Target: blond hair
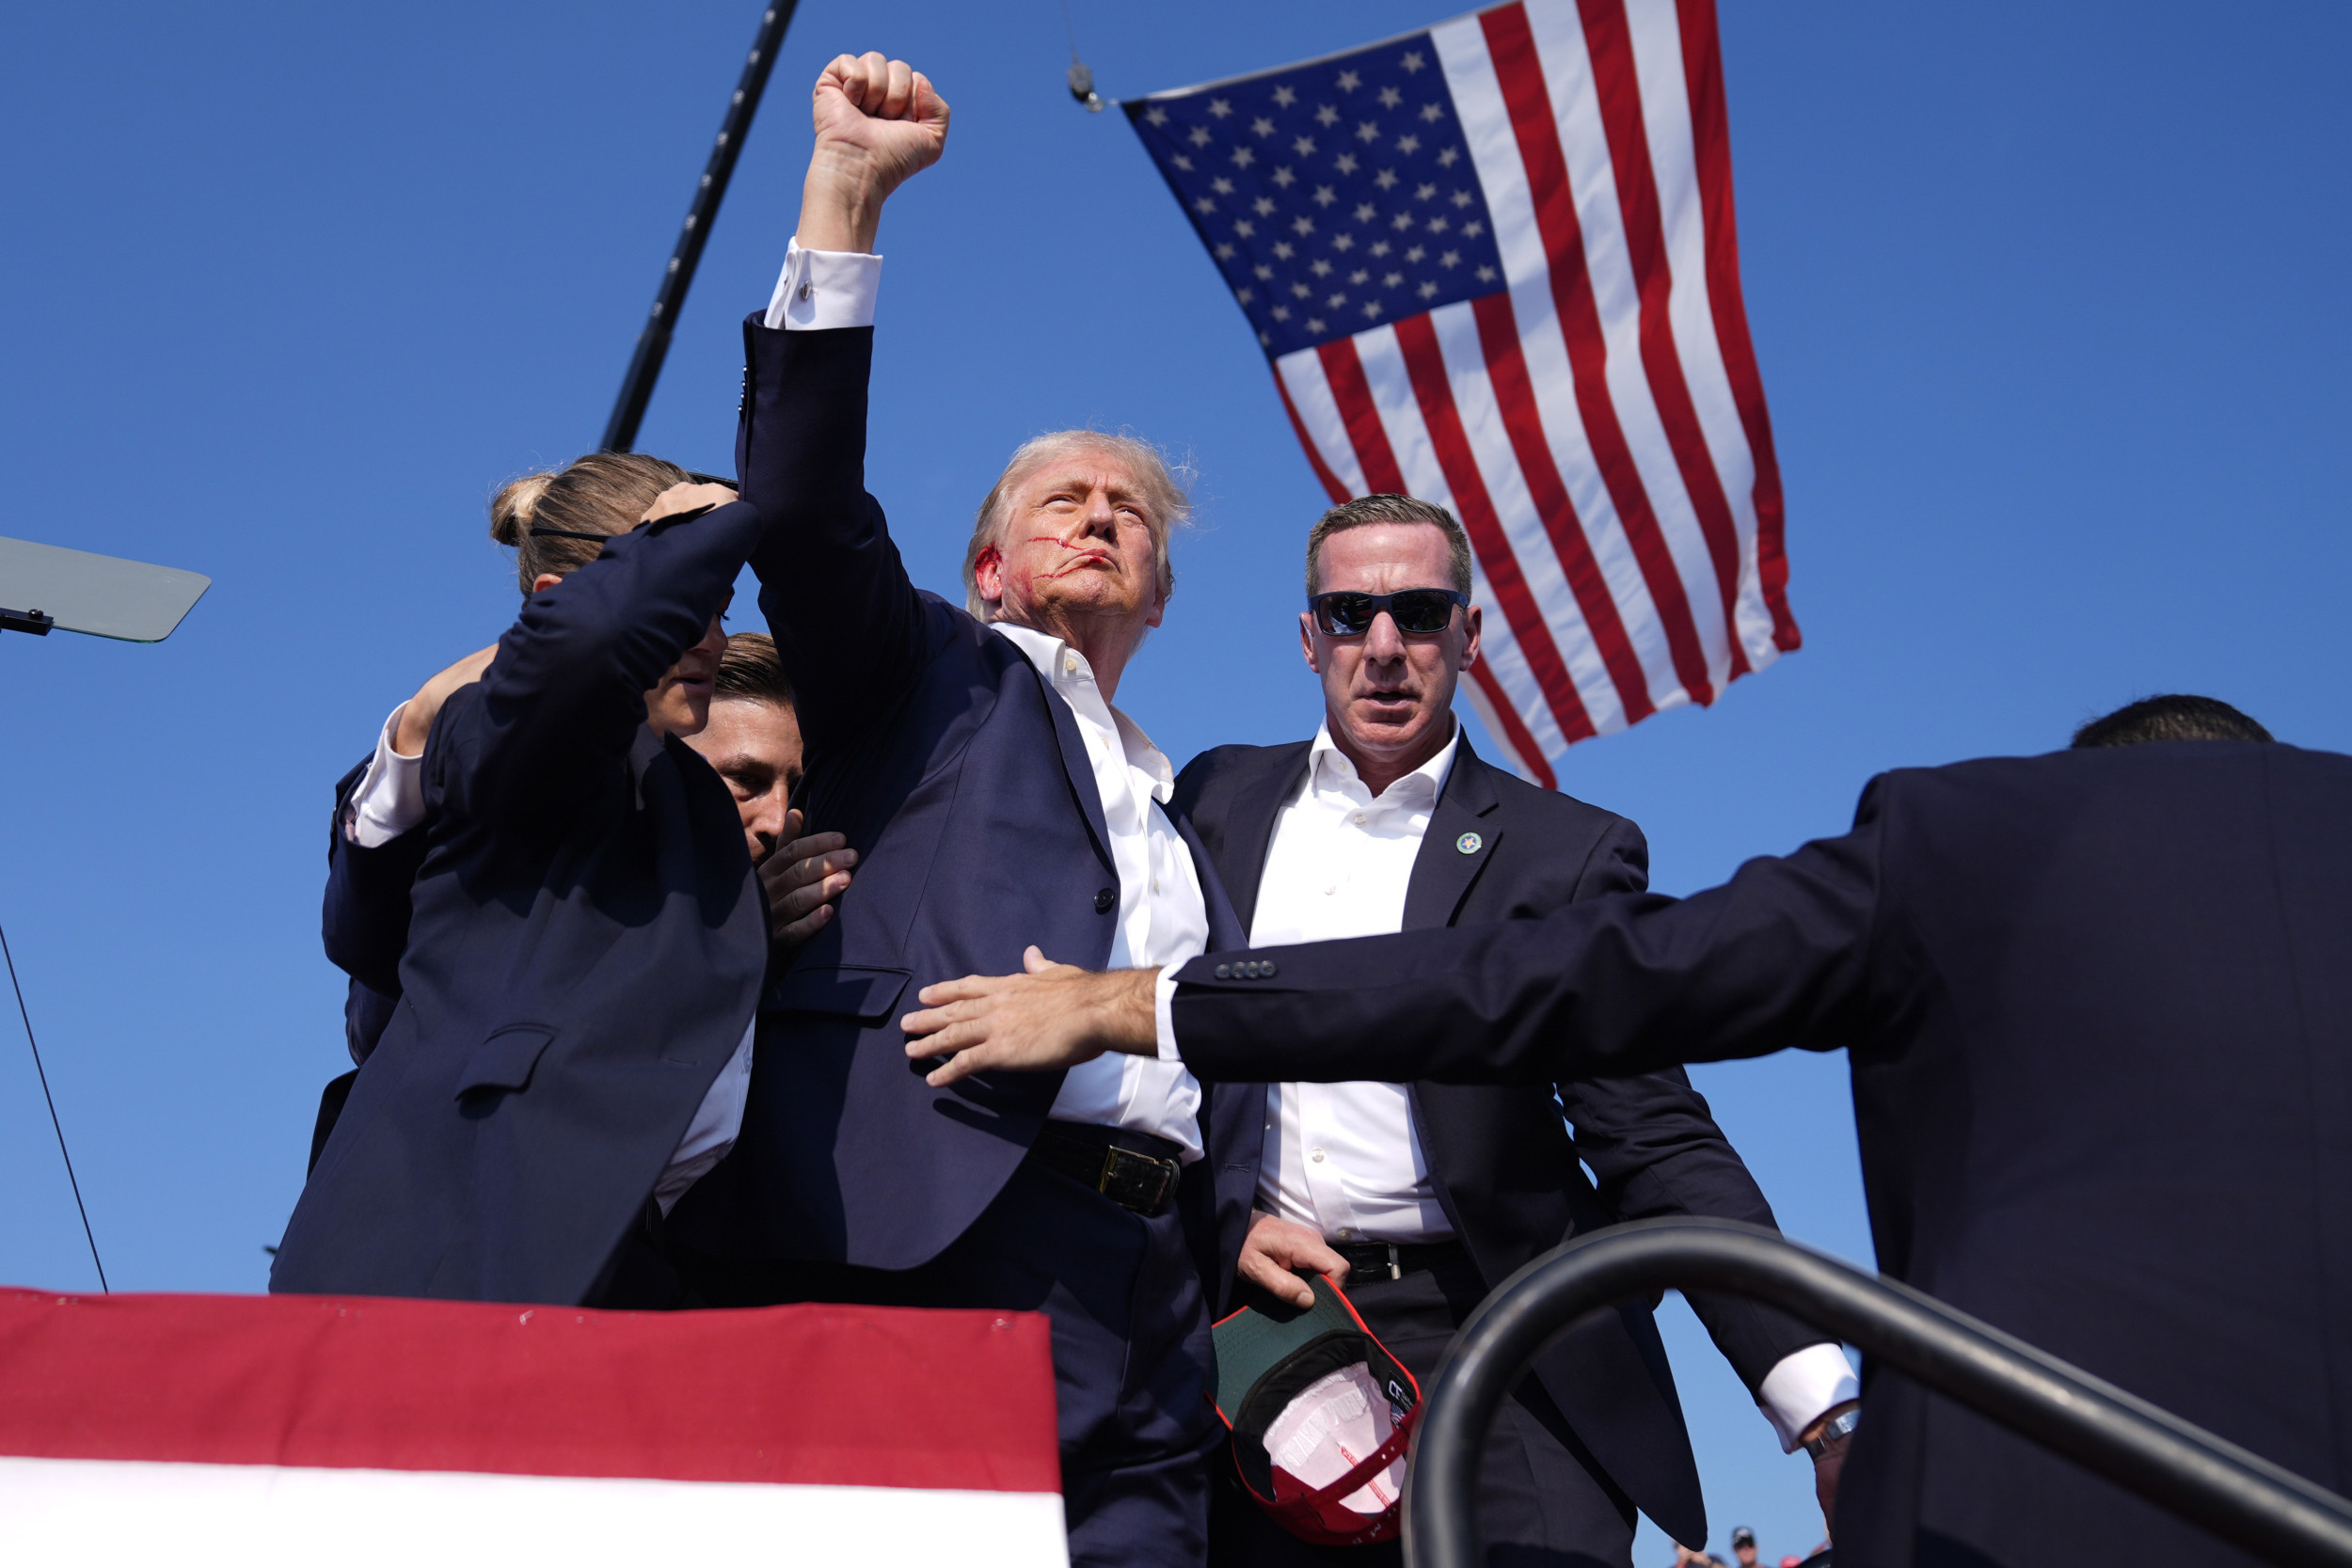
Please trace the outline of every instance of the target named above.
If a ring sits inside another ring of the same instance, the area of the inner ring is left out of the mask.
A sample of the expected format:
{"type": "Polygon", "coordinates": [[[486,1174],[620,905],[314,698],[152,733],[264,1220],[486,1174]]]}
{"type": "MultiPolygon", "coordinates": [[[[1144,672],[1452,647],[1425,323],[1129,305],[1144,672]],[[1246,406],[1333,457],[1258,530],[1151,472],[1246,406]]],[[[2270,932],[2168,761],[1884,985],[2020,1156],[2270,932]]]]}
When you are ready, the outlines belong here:
{"type": "Polygon", "coordinates": [[[599,556],[605,539],[631,531],[663,490],[689,481],[689,473],[675,465],[644,454],[600,451],[580,457],[560,470],[534,472],[509,482],[497,492],[489,505],[489,531],[497,542],[516,550],[518,583],[526,596],[540,575],[565,576],[599,556]]]}
{"type": "Polygon", "coordinates": [[[1170,532],[1189,516],[1189,500],[1178,476],[1184,469],[1171,465],[1154,446],[1135,437],[1082,429],[1053,432],[1034,437],[1017,449],[979,508],[962,568],[967,610],[983,623],[994,619],[1000,608],[980,596],[977,579],[977,563],[987,549],[1000,546],[1003,530],[1016,503],[1019,488],[1041,469],[1084,451],[1107,455],[1125,468],[1140,489],[1146,519],[1152,535],[1156,585],[1162,601],[1173,593],[1174,577],[1168,550],[1170,532]]]}

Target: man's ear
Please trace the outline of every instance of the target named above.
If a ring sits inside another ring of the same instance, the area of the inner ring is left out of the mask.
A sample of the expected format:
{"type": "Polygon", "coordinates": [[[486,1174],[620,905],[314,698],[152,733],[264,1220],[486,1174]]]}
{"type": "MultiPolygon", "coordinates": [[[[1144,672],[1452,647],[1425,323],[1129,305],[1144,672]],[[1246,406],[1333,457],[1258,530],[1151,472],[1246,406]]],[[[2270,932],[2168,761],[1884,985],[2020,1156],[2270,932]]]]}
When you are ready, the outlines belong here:
{"type": "Polygon", "coordinates": [[[541,573],[535,578],[532,586],[531,593],[535,595],[546,591],[563,580],[562,575],[550,573],[541,573]]]}
{"type": "Polygon", "coordinates": [[[1002,604],[1002,552],[994,546],[985,546],[974,562],[975,583],[980,599],[1002,604]]]}
{"type": "Polygon", "coordinates": [[[1299,632],[1302,654],[1311,671],[1319,674],[1323,673],[1318,660],[1315,642],[1312,611],[1301,611],[1298,618],[1299,632]]]}
{"type": "Polygon", "coordinates": [[[1473,604],[1465,610],[1465,641],[1460,662],[1461,669],[1467,670],[1475,664],[1480,655],[1483,626],[1481,608],[1473,604]]]}

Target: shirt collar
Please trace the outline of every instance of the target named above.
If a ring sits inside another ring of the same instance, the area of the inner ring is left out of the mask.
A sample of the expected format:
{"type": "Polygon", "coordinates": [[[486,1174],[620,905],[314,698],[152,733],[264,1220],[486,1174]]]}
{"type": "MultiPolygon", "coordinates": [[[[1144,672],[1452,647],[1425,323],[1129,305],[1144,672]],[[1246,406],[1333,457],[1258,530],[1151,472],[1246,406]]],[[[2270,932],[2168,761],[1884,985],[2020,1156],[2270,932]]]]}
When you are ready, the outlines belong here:
{"type": "Polygon", "coordinates": [[[1012,642],[1057,690],[1066,693],[1073,685],[1081,685],[1109,715],[1128,763],[1150,779],[1152,797],[1164,804],[1172,798],[1175,776],[1170,761],[1127,714],[1103,699],[1088,659],[1059,638],[1037,629],[999,621],[991,623],[991,627],[1012,642]]]}
{"type": "MultiPolygon", "coordinates": [[[[1422,765],[1393,782],[1378,800],[1434,806],[1447,781],[1461,741],[1462,730],[1458,721],[1448,716],[1454,729],[1445,745],[1422,765]]],[[[1327,717],[1311,747],[1309,778],[1311,790],[1320,780],[1364,789],[1354,764],[1333,742],[1327,717]]]]}

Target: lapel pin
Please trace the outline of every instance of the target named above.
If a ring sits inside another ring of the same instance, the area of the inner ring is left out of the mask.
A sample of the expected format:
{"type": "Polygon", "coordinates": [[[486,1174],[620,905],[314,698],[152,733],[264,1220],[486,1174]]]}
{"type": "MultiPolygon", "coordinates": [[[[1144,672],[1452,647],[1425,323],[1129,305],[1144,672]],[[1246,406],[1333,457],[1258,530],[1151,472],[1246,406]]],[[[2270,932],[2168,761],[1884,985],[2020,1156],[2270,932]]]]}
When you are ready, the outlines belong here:
{"type": "Polygon", "coordinates": [[[1454,846],[1458,852],[1464,855],[1475,855],[1483,847],[1483,838],[1478,832],[1471,832],[1464,833],[1457,838],[1454,846]]]}

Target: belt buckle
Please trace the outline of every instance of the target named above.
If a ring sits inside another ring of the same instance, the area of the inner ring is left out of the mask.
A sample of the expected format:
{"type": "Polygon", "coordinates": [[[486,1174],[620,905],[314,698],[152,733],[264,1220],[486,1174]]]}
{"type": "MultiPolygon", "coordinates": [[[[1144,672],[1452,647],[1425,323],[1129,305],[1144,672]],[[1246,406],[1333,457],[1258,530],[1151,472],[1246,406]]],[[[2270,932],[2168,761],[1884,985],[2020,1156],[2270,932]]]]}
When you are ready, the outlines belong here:
{"type": "Polygon", "coordinates": [[[1168,1198],[1169,1181],[1168,1163],[1112,1144],[1105,1148],[1103,1166],[1097,1183],[1097,1191],[1137,1212],[1156,1213],[1168,1198]],[[1140,1207],[1113,1192],[1114,1184],[1123,1185],[1122,1178],[1129,1179],[1141,1175],[1148,1170],[1151,1180],[1151,1202],[1140,1207]]]}

